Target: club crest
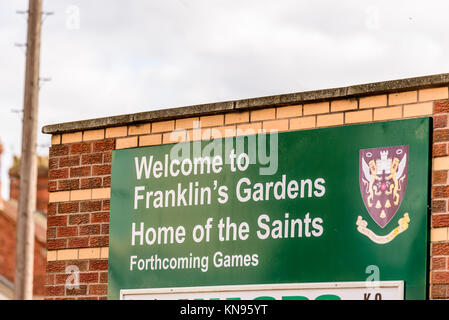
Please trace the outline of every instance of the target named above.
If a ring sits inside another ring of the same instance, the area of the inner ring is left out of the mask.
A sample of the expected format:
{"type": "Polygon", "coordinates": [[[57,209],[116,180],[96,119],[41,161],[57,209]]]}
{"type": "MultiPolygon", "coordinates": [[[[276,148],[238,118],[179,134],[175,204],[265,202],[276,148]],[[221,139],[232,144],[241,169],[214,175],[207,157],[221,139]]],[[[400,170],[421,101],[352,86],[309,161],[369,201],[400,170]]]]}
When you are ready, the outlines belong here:
{"type": "MultiPolygon", "coordinates": [[[[370,216],[379,227],[385,228],[397,213],[405,194],[408,178],[408,174],[409,148],[407,144],[400,146],[386,147],[360,150],[359,169],[359,180],[361,195],[366,208],[370,216]]],[[[367,228],[367,223],[360,215],[357,221],[358,231],[367,236],[376,243],[389,243],[394,237],[408,228],[409,216],[406,212],[403,217],[399,221],[399,226],[385,236],[379,236],[367,228]]]]}

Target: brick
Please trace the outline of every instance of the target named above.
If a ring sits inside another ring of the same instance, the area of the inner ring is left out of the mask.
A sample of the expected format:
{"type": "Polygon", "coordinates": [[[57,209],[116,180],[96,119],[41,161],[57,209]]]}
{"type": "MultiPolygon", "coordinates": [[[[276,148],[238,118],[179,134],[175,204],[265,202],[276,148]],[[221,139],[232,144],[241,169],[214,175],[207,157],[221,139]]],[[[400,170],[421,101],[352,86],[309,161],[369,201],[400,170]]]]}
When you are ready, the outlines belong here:
{"type": "Polygon", "coordinates": [[[225,114],[225,124],[235,124],[240,123],[249,122],[249,112],[245,111],[247,112],[237,112],[229,113],[225,114]]]}
{"type": "Polygon", "coordinates": [[[110,175],[111,173],[111,166],[110,164],[107,164],[103,165],[96,165],[92,166],[92,174],[93,176],[102,175],[110,175]]]}
{"type": "MultiPolygon", "coordinates": [[[[101,257],[103,259],[108,259],[109,255],[109,249],[108,247],[105,247],[101,248],[100,258],[101,257]]],[[[106,276],[107,278],[107,274],[106,272],[106,276]]],[[[106,281],[107,283],[107,280],[106,281]]]]}
{"type": "Polygon", "coordinates": [[[73,201],[86,200],[90,200],[92,196],[92,189],[83,189],[81,190],[74,190],[70,191],[70,200],[73,201]]]}
{"type": "Polygon", "coordinates": [[[109,138],[122,137],[127,136],[127,126],[121,126],[119,127],[114,127],[106,128],[105,138],[109,138]]]}
{"type": "Polygon", "coordinates": [[[449,170],[449,157],[441,157],[437,158],[434,158],[433,161],[433,170],[437,171],[438,170],[449,170]]]}
{"type": "Polygon", "coordinates": [[[412,103],[417,102],[417,91],[409,91],[407,92],[403,92],[391,94],[389,94],[389,105],[395,105],[412,103]]]}
{"type": "Polygon", "coordinates": [[[308,117],[296,118],[290,119],[290,130],[298,130],[314,128],[316,127],[316,118],[315,116],[312,116],[308,117]]]}
{"type": "Polygon", "coordinates": [[[175,143],[187,141],[186,139],[187,139],[186,135],[187,131],[183,130],[179,130],[177,131],[173,131],[166,133],[164,133],[162,139],[162,143],[165,144],[175,143]]]}
{"type": "Polygon", "coordinates": [[[449,243],[435,243],[437,244],[432,244],[432,256],[443,255],[449,255],[449,243]]]}
{"type": "Polygon", "coordinates": [[[46,293],[45,291],[46,296],[60,296],[64,295],[64,286],[46,286],[46,293]]]}
{"type": "Polygon", "coordinates": [[[449,186],[433,186],[432,189],[432,198],[445,198],[449,197],[449,186]]]}
{"type": "Polygon", "coordinates": [[[425,103],[410,104],[404,105],[404,117],[408,117],[423,116],[432,115],[433,111],[433,103],[431,102],[423,102],[425,103]]]}
{"type": "Polygon", "coordinates": [[[432,257],[431,264],[431,270],[445,270],[446,268],[446,264],[447,258],[445,257],[432,257]]]}
{"type": "Polygon", "coordinates": [[[434,171],[432,174],[432,184],[446,184],[447,182],[447,170],[442,170],[440,171],[434,171]]]}
{"type": "Polygon", "coordinates": [[[195,118],[188,118],[180,119],[176,119],[175,124],[175,128],[176,130],[183,129],[187,129],[198,128],[199,124],[199,118],[197,117],[193,117],[195,118]]]}
{"type": "Polygon", "coordinates": [[[57,169],[49,170],[48,175],[50,180],[51,179],[64,179],[68,178],[68,168],[64,168],[62,169],[57,169]]]}
{"type": "Polygon", "coordinates": [[[52,157],[59,156],[63,156],[68,155],[69,151],[69,147],[66,145],[52,145],[49,150],[49,156],[52,157]]]}
{"type": "Polygon", "coordinates": [[[449,111],[449,100],[445,100],[447,101],[435,101],[434,104],[434,114],[444,113],[448,113],[449,111]]]}
{"type": "MultiPolygon", "coordinates": [[[[62,274],[58,274],[54,275],[55,277],[55,283],[58,284],[65,284],[67,280],[67,278],[71,275],[68,273],[64,273],[62,274]]],[[[76,251],[76,249],[69,249],[72,250],[76,251]]],[[[62,250],[57,250],[60,251],[64,251],[62,250]]]]}
{"type": "Polygon", "coordinates": [[[87,247],[89,242],[89,237],[85,237],[69,238],[68,241],[68,248],[76,248],[87,247]]]}
{"type": "Polygon", "coordinates": [[[316,103],[304,104],[303,109],[303,114],[306,115],[322,114],[331,112],[330,111],[330,102],[318,102],[320,103],[316,103]]]}
{"type": "Polygon", "coordinates": [[[91,201],[86,201],[80,202],[80,212],[90,212],[101,211],[102,203],[102,202],[97,200],[93,200],[91,201]]]}
{"type": "Polygon", "coordinates": [[[267,131],[265,132],[276,131],[280,131],[280,132],[284,131],[288,131],[289,127],[289,120],[287,119],[283,119],[281,120],[263,121],[263,129],[267,131]]]}
{"type": "Polygon", "coordinates": [[[344,111],[357,109],[358,107],[358,103],[357,99],[344,99],[340,100],[335,100],[331,101],[331,112],[339,112],[344,111]]]}
{"type": "Polygon", "coordinates": [[[49,203],[47,207],[47,215],[52,215],[56,214],[57,210],[57,204],[53,203],[49,203]]]}
{"type": "Polygon", "coordinates": [[[68,249],[64,250],[58,250],[57,254],[58,258],[58,261],[65,260],[79,259],[78,258],[78,250],[74,249],[68,249]]]}
{"type": "MultiPolygon", "coordinates": [[[[78,267],[79,271],[82,272],[88,271],[88,261],[84,260],[67,260],[66,262],[67,266],[74,266],[78,267]]],[[[77,249],[80,250],[82,249],[77,249]]]]}
{"type": "Polygon", "coordinates": [[[54,285],[55,283],[55,274],[48,274],[47,276],[46,274],[46,279],[45,283],[48,285],[54,285]]]}
{"type": "Polygon", "coordinates": [[[90,130],[84,131],[83,136],[83,141],[101,140],[105,138],[105,130],[103,129],[97,129],[95,130],[90,130]]]}
{"type": "Polygon", "coordinates": [[[109,222],[109,213],[107,212],[100,212],[98,213],[92,213],[91,216],[91,222],[94,223],[100,223],[109,222]]]}
{"type": "Polygon", "coordinates": [[[103,180],[102,187],[106,188],[111,187],[111,176],[106,176],[108,177],[103,177],[103,180]]]}
{"type": "MultiPolygon", "coordinates": [[[[433,215],[432,218],[432,227],[435,228],[445,227],[449,227],[449,214],[441,214],[437,215],[433,215]]],[[[440,211],[443,212],[447,211],[446,210],[446,204],[444,200],[444,210],[440,211]]]]}
{"type": "Polygon", "coordinates": [[[243,124],[237,125],[236,135],[238,136],[247,135],[251,135],[259,133],[262,128],[262,123],[259,122],[257,123],[243,124]]]}
{"type": "Polygon", "coordinates": [[[170,120],[168,121],[164,121],[156,122],[152,123],[151,133],[155,133],[168,132],[174,130],[175,121],[174,120],[170,120]]]}
{"type": "Polygon", "coordinates": [[[375,95],[377,96],[361,97],[359,100],[359,107],[360,109],[371,108],[382,107],[387,106],[387,95],[375,95]]]}
{"type": "Polygon", "coordinates": [[[206,140],[212,139],[211,138],[211,128],[198,128],[196,129],[188,130],[184,141],[206,140]]]}
{"type": "MultiPolygon", "coordinates": [[[[435,157],[441,157],[446,156],[448,155],[447,144],[445,143],[442,143],[438,144],[434,144],[432,147],[432,156],[435,157]]],[[[435,132],[434,133],[435,135],[435,132]]]]}
{"type": "Polygon", "coordinates": [[[99,273],[97,272],[85,272],[79,274],[79,279],[80,283],[95,283],[99,282],[99,273]]]}
{"type": "Polygon", "coordinates": [[[69,191],[61,191],[59,192],[53,192],[49,193],[49,201],[50,203],[55,202],[60,202],[69,201],[70,197],[70,195],[69,191]]]}
{"type": "Polygon", "coordinates": [[[115,140],[113,139],[109,139],[105,140],[97,141],[93,142],[93,152],[101,152],[114,150],[115,140]]]}
{"type": "Polygon", "coordinates": [[[79,249],[79,259],[96,259],[100,258],[100,248],[82,248],[84,249],[79,249]]]}
{"type": "Polygon", "coordinates": [[[141,124],[128,126],[128,135],[132,135],[149,134],[151,131],[151,124],[149,123],[145,124],[141,124]]]}
{"type": "Polygon", "coordinates": [[[251,111],[250,116],[251,122],[258,121],[275,119],[276,117],[276,108],[265,108],[263,109],[251,111]]]}
{"type": "Polygon", "coordinates": [[[139,146],[147,146],[158,145],[162,143],[162,135],[160,134],[155,134],[151,135],[139,136],[139,146]]]}
{"type": "Polygon", "coordinates": [[[400,119],[402,116],[402,109],[401,105],[396,107],[390,107],[386,108],[374,109],[374,121],[387,120],[396,119],[400,119]]]}
{"type": "Polygon", "coordinates": [[[75,132],[73,133],[66,133],[62,134],[62,144],[66,144],[70,143],[81,142],[82,140],[82,132],[75,132]]]}
{"type": "Polygon", "coordinates": [[[432,272],[432,283],[437,284],[449,284],[449,271],[436,271],[432,272]]]}
{"type": "Polygon", "coordinates": [[[58,181],[58,186],[57,190],[61,191],[70,190],[74,190],[79,189],[80,183],[79,179],[68,179],[66,180],[62,180],[58,181]]]}
{"type": "Polygon", "coordinates": [[[100,277],[99,282],[102,283],[108,283],[108,272],[102,272],[98,274],[100,275],[99,279],[100,277]]]}
{"type": "Polygon", "coordinates": [[[56,227],[50,227],[52,228],[47,228],[46,232],[47,238],[48,239],[55,239],[56,237],[56,227]]]}
{"type": "Polygon", "coordinates": [[[97,189],[92,189],[92,199],[101,199],[110,198],[110,188],[95,188],[97,189]]]}
{"type": "Polygon", "coordinates": [[[117,139],[116,142],[116,149],[120,149],[131,148],[137,147],[138,143],[137,145],[138,138],[137,136],[134,136],[125,138],[117,139]]]}
{"type": "Polygon", "coordinates": [[[444,115],[434,115],[433,118],[433,128],[436,129],[443,128],[447,128],[448,126],[448,116],[443,114],[444,115]]]}
{"type": "Polygon", "coordinates": [[[104,247],[109,245],[109,236],[91,236],[89,245],[92,247],[104,247]]]}
{"type": "Polygon", "coordinates": [[[51,216],[47,218],[47,227],[53,227],[66,226],[67,224],[67,216],[65,215],[59,215],[57,216],[51,216]]]}
{"type": "Polygon", "coordinates": [[[54,261],[48,261],[46,265],[46,272],[49,273],[65,272],[65,264],[64,262],[54,261]]]}
{"type": "Polygon", "coordinates": [[[449,92],[448,87],[443,87],[439,88],[435,88],[423,89],[419,90],[419,101],[426,101],[435,100],[448,99],[449,92]]]}
{"type": "Polygon", "coordinates": [[[80,285],[77,287],[67,287],[66,290],[66,295],[69,296],[75,296],[86,295],[87,293],[87,285],[80,285]]]}
{"type": "Polygon", "coordinates": [[[67,202],[65,203],[59,203],[57,209],[58,213],[61,214],[71,213],[75,213],[79,211],[79,202],[67,202]]]}
{"type": "Polygon", "coordinates": [[[93,153],[95,154],[90,154],[82,155],[81,159],[81,163],[82,165],[99,164],[103,163],[103,154],[101,153],[93,153]]]}
{"type": "Polygon", "coordinates": [[[57,260],[56,251],[47,251],[47,262],[55,261],[57,260]]]}
{"type": "Polygon", "coordinates": [[[68,167],[79,166],[80,162],[80,156],[69,156],[65,157],[61,157],[59,160],[59,167],[68,167]]]}
{"type": "Polygon", "coordinates": [[[445,142],[449,141],[449,129],[438,129],[433,131],[433,139],[434,143],[441,142],[445,142]]]}
{"type": "Polygon", "coordinates": [[[278,107],[276,113],[276,117],[279,118],[286,118],[297,117],[302,116],[302,105],[291,105],[293,106],[278,107]]]}
{"type": "Polygon", "coordinates": [[[57,169],[59,166],[59,159],[57,158],[50,158],[49,161],[49,169],[57,169]]]}
{"type": "Polygon", "coordinates": [[[83,142],[81,143],[77,143],[70,145],[70,154],[77,154],[90,153],[91,151],[91,143],[89,142],[83,142]]]}
{"type": "Polygon", "coordinates": [[[103,155],[103,162],[106,163],[111,163],[112,161],[112,152],[110,151],[108,152],[104,152],[103,155]]]}
{"type": "Polygon", "coordinates": [[[101,225],[101,234],[104,235],[109,235],[109,224],[105,224],[101,225]]]}
{"type": "Polygon", "coordinates": [[[110,201],[108,198],[107,200],[103,200],[102,205],[102,210],[105,211],[110,210],[110,201]]]}
{"type": "Polygon", "coordinates": [[[448,291],[449,293],[449,286],[447,285],[431,285],[431,299],[437,299],[448,298],[449,296],[448,291]]]}
{"type": "Polygon", "coordinates": [[[67,242],[67,240],[65,239],[55,239],[53,240],[47,240],[47,249],[50,250],[62,249],[66,248],[67,242]]]}
{"type": "Polygon", "coordinates": [[[89,294],[92,295],[103,295],[107,294],[107,285],[103,284],[91,284],[93,285],[89,285],[89,294]]]}
{"type": "Polygon", "coordinates": [[[101,234],[101,229],[100,225],[96,224],[92,225],[84,225],[79,227],[79,234],[80,236],[87,235],[97,235],[101,234]]]}
{"type": "Polygon", "coordinates": [[[337,114],[321,115],[317,116],[317,127],[326,127],[331,126],[342,125],[343,123],[343,113],[335,113],[337,114]]]}
{"type": "MultiPolygon", "coordinates": [[[[78,234],[78,227],[70,226],[72,227],[58,227],[57,230],[57,237],[61,237],[59,238],[66,237],[70,237],[77,236],[78,234]]],[[[59,255],[58,258],[59,260],[59,255]]]]}
{"type": "Polygon", "coordinates": [[[77,225],[86,224],[90,222],[90,215],[88,214],[77,214],[75,215],[70,215],[69,218],[69,222],[68,220],[69,225],[77,225]]]}
{"type": "Polygon", "coordinates": [[[433,228],[435,229],[431,229],[431,241],[434,242],[443,241],[447,241],[448,239],[448,228],[433,228]]]}
{"type": "Polygon", "coordinates": [[[230,137],[234,137],[236,134],[236,127],[233,125],[228,125],[230,126],[225,126],[213,128],[210,129],[210,135],[212,139],[217,139],[230,137]]]}
{"type": "Polygon", "coordinates": [[[51,140],[51,145],[56,145],[61,143],[61,135],[57,134],[56,135],[52,135],[51,140]]]}
{"type": "Polygon", "coordinates": [[[108,269],[108,260],[90,260],[89,263],[89,271],[104,271],[108,269]]]}
{"type": "Polygon", "coordinates": [[[201,127],[205,127],[222,126],[224,123],[224,115],[222,114],[218,115],[216,115],[206,116],[200,117],[200,125],[201,127]]]}
{"type": "Polygon", "coordinates": [[[81,179],[80,184],[80,188],[83,189],[87,189],[98,188],[102,186],[102,178],[98,177],[94,178],[85,178],[81,179]]]}
{"type": "Polygon", "coordinates": [[[373,116],[373,112],[370,110],[362,110],[364,111],[346,112],[345,117],[345,123],[350,123],[348,124],[355,123],[359,123],[368,122],[372,121],[373,116]]]}

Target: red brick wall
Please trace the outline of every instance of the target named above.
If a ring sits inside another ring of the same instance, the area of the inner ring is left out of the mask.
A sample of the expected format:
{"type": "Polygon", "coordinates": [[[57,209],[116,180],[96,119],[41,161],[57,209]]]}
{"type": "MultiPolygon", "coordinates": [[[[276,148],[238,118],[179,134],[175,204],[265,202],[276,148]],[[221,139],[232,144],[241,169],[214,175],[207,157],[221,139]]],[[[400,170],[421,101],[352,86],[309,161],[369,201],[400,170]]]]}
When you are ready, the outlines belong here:
{"type": "MultiPolygon", "coordinates": [[[[14,282],[15,266],[15,252],[16,248],[15,244],[16,238],[16,223],[2,214],[0,214],[0,274],[12,282],[14,282]]],[[[33,291],[34,296],[44,297],[46,293],[45,291],[46,277],[46,266],[45,243],[35,240],[34,251],[34,268],[33,291]]]]}
{"type": "MultiPolygon", "coordinates": [[[[442,298],[449,298],[449,241],[432,241],[431,246],[431,297],[435,299],[442,298]]],[[[448,171],[443,163],[443,170],[439,170],[439,167],[435,166],[432,177],[432,201],[431,206],[432,210],[431,223],[431,227],[440,230],[449,227],[449,219],[448,202],[449,194],[448,171]]],[[[449,133],[448,121],[449,111],[449,100],[435,102],[434,111],[433,158],[440,159],[436,161],[446,161],[446,157],[449,155],[448,151],[449,133]]]]}
{"type": "Polygon", "coordinates": [[[107,294],[107,259],[88,259],[92,257],[101,257],[100,248],[108,247],[109,241],[109,199],[92,199],[91,195],[92,189],[110,188],[111,155],[115,145],[115,139],[106,139],[99,141],[86,142],[55,145],[50,148],[49,169],[49,192],[55,192],[79,191],[75,201],[56,202],[48,204],[47,237],[48,250],[58,250],[60,260],[62,254],[69,258],[86,258],[79,260],[49,261],[47,265],[47,297],[62,297],[77,299],[105,299],[107,294]],[[68,266],[78,266],[80,273],[80,289],[69,289],[64,287],[66,279],[71,275],[65,272],[68,266]],[[94,248],[93,252],[88,250],[79,251],[73,250],[80,248],[94,248]]]}
{"type": "MultiPolygon", "coordinates": [[[[269,130],[276,129],[280,131],[297,130],[417,117],[430,116],[434,117],[434,130],[431,220],[430,232],[431,242],[430,247],[429,294],[432,299],[449,299],[449,213],[448,209],[449,189],[448,175],[449,165],[449,128],[448,124],[449,110],[449,91],[447,87],[424,89],[362,97],[278,107],[269,106],[255,110],[234,111],[215,115],[83,131],[53,135],[49,161],[49,179],[50,203],[48,207],[48,232],[47,299],[105,299],[107,292],[107,273],[111,150],[177,142],[171,140],[170,131],[185,128],[189,134],[197,129],[203,139],[212,139],[211,127],[223,132],[226,128],[238,136],[241,129],[269,130]],[[68,276],[64,269],[71,265],[80,265],[80,290],[71,290],[64,287],[64,281],[68,276]],[[194,128],[194,122],[201,120],[201,129],[194,128]]],[[[191,135],[184,138],[190,140],[191,135]]]]}
{"type": "MultiPolygon", "coordinates": [[[[38,176],[37,180],[36,199],[36,209],[46,213],[47,207],[49,197],[48,190],[48,176],[38,176]]],[[[14,200],[18,201],[19,196],[20,182],[20,178],[15,175],[10,175],[10,199],[14,199],[14,200]]]]}

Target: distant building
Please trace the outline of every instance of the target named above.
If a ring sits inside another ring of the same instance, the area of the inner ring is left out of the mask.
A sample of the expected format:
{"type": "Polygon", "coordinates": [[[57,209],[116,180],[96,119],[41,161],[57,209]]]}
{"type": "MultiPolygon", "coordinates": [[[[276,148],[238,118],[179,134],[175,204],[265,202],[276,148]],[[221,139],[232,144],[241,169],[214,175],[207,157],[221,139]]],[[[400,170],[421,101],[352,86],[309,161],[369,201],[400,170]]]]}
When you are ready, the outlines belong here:
{"type": "MultiPolygon", "coordinates": [[[[20,166],[20,159],[14,156],[14,162],[9,171],[10,183],[10,200],[5,200],[0,196],[0,299],[13,299],[14,289],[16,227],[18,200],[19,196],[20,176],[19,170],[20,166]]],[[[39,157],[38,162],[38,172],[37,193],[35,219],[35,236],[34,259],[34,272],[33,293],[35,299],[41,299],[45,294],[45,290],[44,286],[45,282],[46,252],[46,235],[48,191],[48,157],[39,157]]],[[[3,149],[0,143],[0,157],[3,149]]]]}

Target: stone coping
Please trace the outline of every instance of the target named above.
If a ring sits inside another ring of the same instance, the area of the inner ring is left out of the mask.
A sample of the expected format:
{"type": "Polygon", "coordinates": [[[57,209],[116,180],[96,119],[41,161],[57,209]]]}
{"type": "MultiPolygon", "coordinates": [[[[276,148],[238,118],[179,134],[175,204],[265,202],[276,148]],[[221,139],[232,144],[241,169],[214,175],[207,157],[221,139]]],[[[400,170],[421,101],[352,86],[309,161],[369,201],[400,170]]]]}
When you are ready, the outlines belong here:
{"type": "Polygon", "coordinates": [[[445,86],[449,84],[449,73],[372,83],[344,87],[294,93],[269,96],[247,99],[189,106],[165,109],[131,114],[112,116],[108,117],[46,125],[42,128],[42,132],[48,134],[56,134],[95,129],[118,126],[176,119],[197,116],[211,115],[226,112],[292,105],[324,101],[329,99],[352,98],[427,88],[445,86]]]}

